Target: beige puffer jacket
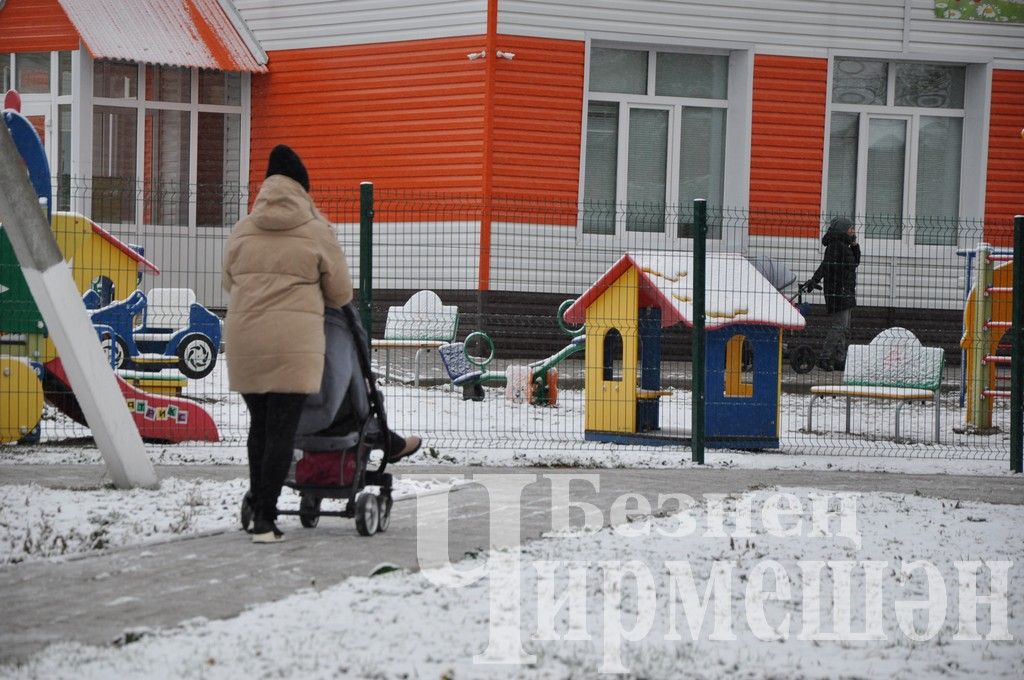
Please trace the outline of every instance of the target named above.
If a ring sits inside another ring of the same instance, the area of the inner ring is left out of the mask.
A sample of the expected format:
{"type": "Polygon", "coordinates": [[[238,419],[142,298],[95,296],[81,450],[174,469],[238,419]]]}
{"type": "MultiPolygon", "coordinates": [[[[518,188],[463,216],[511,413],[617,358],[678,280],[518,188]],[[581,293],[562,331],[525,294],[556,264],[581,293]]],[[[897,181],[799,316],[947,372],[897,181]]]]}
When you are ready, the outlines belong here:
{"type": "Polygon", "coordinates": [[[226,355],[230,388],[243,394],[277,392],[310,394],[319,391],[323,371],[325,347],[324,326],[324,305],[339,307],[351,301],[354,292],[345,256],[331,227],[299,183],[282,175],[272,175],[263,183],[251,213],[236,224],[226,244],[223,266],[223,286],[230,294],[225,326],[226,355]]]}

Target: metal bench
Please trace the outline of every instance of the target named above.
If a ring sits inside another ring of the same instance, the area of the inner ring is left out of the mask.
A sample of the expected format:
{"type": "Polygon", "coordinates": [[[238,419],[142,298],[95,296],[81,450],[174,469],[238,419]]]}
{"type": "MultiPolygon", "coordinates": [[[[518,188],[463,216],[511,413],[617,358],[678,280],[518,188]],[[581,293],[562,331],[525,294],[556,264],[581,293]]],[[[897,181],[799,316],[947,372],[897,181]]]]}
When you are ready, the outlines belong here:
{"type": "Polygon", "coordinates": [[[853,345],[849,347],[841,385],[811,386],[812,396],[808,406],[806,431],[811,433],[813,409],[816,401],[826,396],[845,397],[845,432],[851,433],[851,401],[855,398],[896,400],[895,438],[900,439],[900,412],[905,402],[919,400],[932,400],[934,405],[934,441],[939,442],[941,405],[939,396],[944,367],[944,351],[940,348],[922,346],[917,338],[907,329],[895,327],[880,332],[868,345],[853,345]]]}
{"type": "Polygon", "coordinates": [[[373,350],[385,350],[385,380],[390,379],[390,362],[392,350],[416,350],[414,385],[418,387],[420,383],[422,355],[428,352],[437,350],[443,345],[450,343],[455,339],[458,323],[458,308],[453,305],[443,305],[439,297],[433,291],[423,290],[414,294],[404,305],[389,307],[385,325],[384,337],[380,339],[372,339],[371,344],[373,350]]]}

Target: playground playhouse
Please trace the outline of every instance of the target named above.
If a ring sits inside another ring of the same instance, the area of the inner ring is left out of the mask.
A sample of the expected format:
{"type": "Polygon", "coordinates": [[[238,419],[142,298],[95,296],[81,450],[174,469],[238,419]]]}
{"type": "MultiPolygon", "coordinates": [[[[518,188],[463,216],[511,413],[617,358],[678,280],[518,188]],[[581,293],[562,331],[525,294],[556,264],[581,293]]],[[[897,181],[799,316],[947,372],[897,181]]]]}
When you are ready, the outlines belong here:
{"type": "MultiPolygon", "coordinates": [[[[566,323],[586,323],[585,379],[585,436],[586,440],[638,444],[689,444],[690,433],[661,428],[659,408],[671,392],[661,387],[662,329],[681,323],[693,326],[692,252],[627,252],[564,312],[566,323]]],[[[778,448],[782,330],[801,330],[806,322],[799,312],[747,259],[735,253],[714,253],[707,256],[706,301],[706,445],[714,447],[749,448],[778,448]],[[744,344],[749,360],[744,361],[744,344]]]]}

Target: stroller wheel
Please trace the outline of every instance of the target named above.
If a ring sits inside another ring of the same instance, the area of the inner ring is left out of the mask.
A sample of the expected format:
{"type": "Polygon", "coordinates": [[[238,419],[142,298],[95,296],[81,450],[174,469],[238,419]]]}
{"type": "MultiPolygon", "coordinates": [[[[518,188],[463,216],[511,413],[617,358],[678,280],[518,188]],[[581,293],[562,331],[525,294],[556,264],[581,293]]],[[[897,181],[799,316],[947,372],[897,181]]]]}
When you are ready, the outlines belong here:
{"type": "Polygon", "coordinates": [[[378,496],[378,507],[379,511],[378,526],[378,531],[383,533],[389,528],[390,522],[390,515],[393,503],[392,497],[388,493],[387,495],[378,496]]]}
{"type": "Polygon", "coordinates": [[[379,527],[379,509],[377,499],[374,494],[363,492],[357,497],[356,504],[355,522],[358,533],[364,536],[371,536],[375,534],[379,527]]]}
{"type": "Polygon", "coordinates": [[[322,499],[310,494],[303,493],[300,497],[299,512],[299,517],[301,525],[305,528],[315,528],[318,524],[320,516],[320,507],[322,499]]]}
{"type": "Polygon", "coordinates": [[[816,354],[814,349],[807,345],[801,345],[794,349],[790,359],[790,364],[793,370],[799,374],[805,374],[809,372],[814,368],[816,360],[816,354]]]}
{"type": "Polygon", "coordinates": [[[248,532],[252,523],[254,512],[254,508],[252,502],[252,493],[247,491],[242,500],[240,510],[240,520],[243,531],[248,532]]]}

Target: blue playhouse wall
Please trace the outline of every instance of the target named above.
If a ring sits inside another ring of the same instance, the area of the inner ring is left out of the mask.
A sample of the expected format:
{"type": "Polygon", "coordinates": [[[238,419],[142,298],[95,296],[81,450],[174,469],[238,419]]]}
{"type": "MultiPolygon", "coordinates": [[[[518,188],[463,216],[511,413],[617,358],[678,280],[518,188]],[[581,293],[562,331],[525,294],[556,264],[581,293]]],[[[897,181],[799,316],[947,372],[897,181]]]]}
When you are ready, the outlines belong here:
{"type": "Polygon", "coordinates": [[[705,428],[706,446],[717,448],[779,448],[778,432],[780,349],[780,331],[777,327],[758,325],[735,325],[707,332],[706,351],[706,407],[705,428]],[[725,396],[725,373],[726,345],[736,335],[745,336],[753,351],[752,379],[753,393],[749,397],[725,396]]]}

